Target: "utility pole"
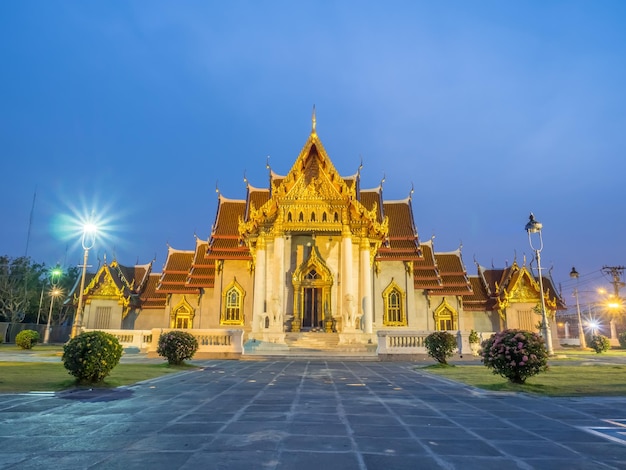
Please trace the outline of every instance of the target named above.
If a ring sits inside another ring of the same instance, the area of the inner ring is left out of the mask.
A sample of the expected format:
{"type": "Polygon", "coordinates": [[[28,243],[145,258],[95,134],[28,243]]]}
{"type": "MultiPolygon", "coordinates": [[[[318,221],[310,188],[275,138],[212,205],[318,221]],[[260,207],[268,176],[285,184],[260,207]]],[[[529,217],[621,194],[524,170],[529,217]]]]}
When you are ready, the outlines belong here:
{"type": "Polygon", "coordinates": [[[619,298],[619,292],[620,288],[625,287],[626,283],[622,282],[621,280],[623,273],[626,268],[623,266],[603,266],[602,271],[606,274],[612,277],[613,280],[611,282],[614,288],[614,294],[617,300],[619,298]]]}
{"type": "Polygon", "coordinates": [[[612,311],[610,317],[610,332],[612,345],[617,345],[618,341],[615,320],[615,313],[622,313],[623,306],[619,294],[619,290],[626,285],[621,279],[624,271],[626,268],[623,266],[603,266],[602,272],[612,277],[612,281],[610,282],[613,286],[614,290],[614,301],[616,310],[612,311]]]}

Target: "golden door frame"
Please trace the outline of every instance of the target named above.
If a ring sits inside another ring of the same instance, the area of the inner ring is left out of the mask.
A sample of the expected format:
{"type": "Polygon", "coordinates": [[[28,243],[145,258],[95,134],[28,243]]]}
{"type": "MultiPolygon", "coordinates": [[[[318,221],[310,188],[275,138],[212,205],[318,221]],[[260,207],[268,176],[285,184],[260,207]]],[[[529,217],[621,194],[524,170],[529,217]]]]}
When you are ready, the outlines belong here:
{"type": "Polygon", "coordinates": [[[293,274],[292,281],[294,292],[294,313],[291,327],[291,331],[296,332],[301,331],[305,306],[305,290],[310,288],[321,289],[322,318],[325,332],[333,332],[333,325],[331,303],[331,291],[333,283],[333,278],[332,274],[328,268],[318,255],[316,247],[313,247],[309,259],[303,263],[293,274]]]}

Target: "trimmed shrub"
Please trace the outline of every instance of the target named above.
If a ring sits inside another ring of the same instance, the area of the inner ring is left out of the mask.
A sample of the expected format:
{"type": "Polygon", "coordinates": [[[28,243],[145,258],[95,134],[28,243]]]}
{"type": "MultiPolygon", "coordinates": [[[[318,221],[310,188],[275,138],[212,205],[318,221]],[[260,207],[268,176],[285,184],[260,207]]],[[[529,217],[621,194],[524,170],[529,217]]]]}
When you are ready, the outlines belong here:
{"type": "Polygon", "coordinates": [[[40,338],[38,332],[31,330],[26,330],[19,332],[16,336],[15,341],[16,345],[23,349],[30,349],[38,343],[40,338]]]}
{"type": "MultiPolygon", "coordinates": [[[[621,348],[626,349],[626,332],[625,332],[618,334],[618,340],[621,348]]],[[[1,343],[1,338],[0,341],[1,343]]]]}
{"type": "Polygon", "coordinates": [[[79,382],[92,383],[97,383],[102,381],[106,377],[119,362],[123,352],[123,348],[116,337],[105,332],[100,331],[84,332],[77,336],[64,345],[64,351],[62,359],[65,367],[71,375],[75,376],[79,382]]]}
{"type": "Polygon", "coordinates": [[[506,378],[512,383],[523,384],[527,378],[548,370],[548,357],[543,338],[534,332],[516,329],[508,329],[494,334],[482,343],[482,362],[487,368],[492,369],[493,373],[506,378]]]}
{"type": "Polygon", "coordinates": [[[191,334],[183,331],[176,330],[165,333],[162,333],[159,338],[157,350],[158,354],[166,359],[170,365],[181,365],[185,360],[192,359],[198,348],[198,340],[191,334]]]}
{"type": "Polygon", "coordinates": [[[610,348],[610,342],[609,338],[603,335],[598,334],[592,336],[588,346],[595,350],[595,352],[599,354],[608,351],[610,348]]]}
{"type": "Polygon", "coordinates": [[[470,332],[468,340],[470,344],[480,343],[480,339],[478,334],[473,328],[470,332]]]}
{"type": "Polygon", "coordinates": [[[425,346],[429,355],[441,364],[447,364],[447,358],[452,356],[457,347],[456,337],[450,333],[443,331],[438,331],[427,336],[425,340],[425,346]]]}

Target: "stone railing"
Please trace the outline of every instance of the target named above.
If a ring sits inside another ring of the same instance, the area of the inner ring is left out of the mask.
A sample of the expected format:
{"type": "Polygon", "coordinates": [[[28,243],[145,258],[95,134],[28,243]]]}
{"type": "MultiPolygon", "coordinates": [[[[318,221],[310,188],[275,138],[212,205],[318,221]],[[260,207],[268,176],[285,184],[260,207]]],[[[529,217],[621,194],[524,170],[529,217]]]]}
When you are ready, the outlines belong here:
{"type": "Polygon", "coordinates": [[[405,330],[399,331],[387,330],[377,331],[378,341],[377,353],[381,358],[397,355],[407,355],[428,354],[425,345],[425,339],[432,332],[426,331],[409,331],[405,330]]]}
{"type": "Polygon", "coordinates": [[[113,329],[83,329],[82,332],[97,331],[103,331],[116,337],[124,349],[136,348],[143,352],[146,352],[153,341],[153,330],[135,330],[113,329]]]}
{"type": "MultiPolygon", "coordinates": [[[[243,344],[243,330],[235,329],[188,329],[182,330],[193,335],[197,339],[199,347],[193,359],[230,358],[238,358],[244,353],[243,344]]],[[[159,337],[163,333],[175,330],[173,329],[152,329],[152,341],[148,348],[147,352],[150,357],[156,357],[159,337]]]]}
{"type": "MultiPolygon", "coordinates": [[[[194,356],[194,359],[224,358],[235,358],[240,357],[243,353],[243,330],[207,329],[185,329],[184,331],[193,335],[197,340],[199,345],[198,350],[194,356]]],[[[116,337],[124,349],[137,348],[142,352],[147,352],[149,357],[158,357],[157,350],[160,334],[175,330],[173,329],[131,330],[117,330],[107,329],[99,331],[104,331],[116,337]]],[[[82,331],[97,331],[92,329],[87,330],[82,331]]]]}
{"type": "MultiPolygon", "coordinates": [[[[378,341],[377,353],[380,359],[392,359],[397,356],[403,356],[407,358],[411,356],[424,355],[428,354],[425,345],[425,339],[433,331],[387,330],[377,331],[378,341]]],[[[473,352],[469,340],[470,331],[448,331],[457,338],[457,354],[461,356],[465,354],[470,356],[473,352]]],[[[490,337],[493,332],[479,332],[480,342],[490,337]]]]}

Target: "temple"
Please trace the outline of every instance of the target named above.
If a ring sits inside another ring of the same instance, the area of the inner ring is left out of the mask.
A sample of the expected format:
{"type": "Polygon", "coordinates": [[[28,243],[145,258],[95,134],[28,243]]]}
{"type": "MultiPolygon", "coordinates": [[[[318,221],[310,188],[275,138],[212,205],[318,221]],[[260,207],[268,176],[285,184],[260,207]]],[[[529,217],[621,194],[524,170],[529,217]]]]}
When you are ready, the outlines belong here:
{"type": "MultiPolygon", "coordinates": [[[[115,261],[102,264],[83,291],[85,305],[84,328],[145,330],[155,328],[200,329],[242,329],[246,341],[284,344],[286,335],[319,332],[337,336],[338,342],[371,344],[382,330],[492,332],[507,328],[522,328],[538,331],[541,320],[539,281],[525,262],[491,270],[476,263],[477,275],[468,275],[460,249],[442,252],[435,251],[434,240],[420,241],[415,224],[411,190],[407,199],[384,200],[382,186],[365,190],[360,186],[361,166],[354,175],[342,176],[337,172],[317,133],[314,113],[311,132],[290,170],[282,176],[268,166],[269,187],[253,187],[247,180],[243,199],[230,199],[218,193],[218,208],[208,240],[196,239],[187,250],[170,247],[161,273],[153,272],[153,263],[126,268],[115,261]]],[[[549,317],[564,306],[549,276],[543,276],[543,286],[549,317]]]]}

